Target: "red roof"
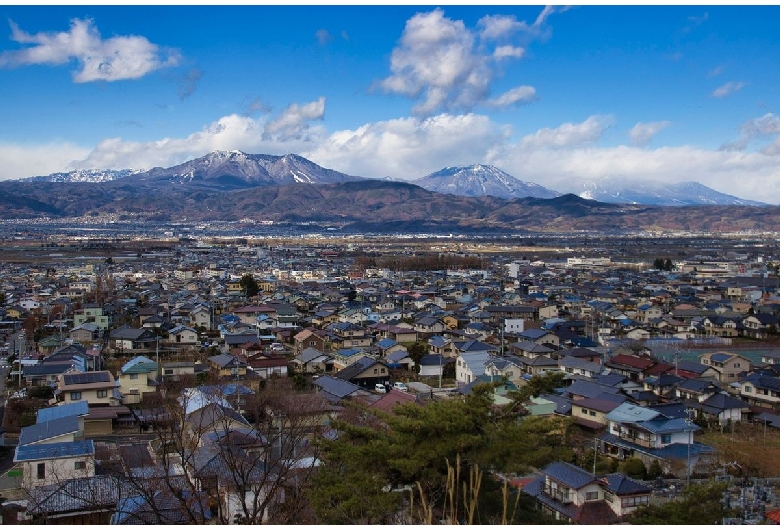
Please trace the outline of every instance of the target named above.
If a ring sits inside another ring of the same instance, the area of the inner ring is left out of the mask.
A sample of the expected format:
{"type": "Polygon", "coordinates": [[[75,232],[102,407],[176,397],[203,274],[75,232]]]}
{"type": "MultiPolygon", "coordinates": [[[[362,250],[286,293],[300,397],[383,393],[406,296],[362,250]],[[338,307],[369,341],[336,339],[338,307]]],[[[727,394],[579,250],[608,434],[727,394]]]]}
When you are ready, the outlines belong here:
{"type": "Polygon", "coordinates": [[[617,364],[639,369],[645,370],[656,362],[650,359],[637,357],[623,354],[618,354],[611,358],[608,362],[609,365],[617,364]]]}

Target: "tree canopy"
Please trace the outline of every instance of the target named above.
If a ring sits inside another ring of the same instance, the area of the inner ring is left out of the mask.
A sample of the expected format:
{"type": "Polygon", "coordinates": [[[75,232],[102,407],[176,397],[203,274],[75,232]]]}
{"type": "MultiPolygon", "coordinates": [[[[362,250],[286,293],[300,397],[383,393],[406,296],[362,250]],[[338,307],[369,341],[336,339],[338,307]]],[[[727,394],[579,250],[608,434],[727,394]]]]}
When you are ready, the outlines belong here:
{"type": "MultiPolygon", "coordinates": [[[[349,523],[360,524],[394,523],[403,501],[413,494],[440,509],[445,500],[448,478],[457,460],[465,476],[473,466],[485,472],[482,479],[488,489],[496,489],[488,472],[519,472],[560,459],[572,459],[571,449],[566,443],[570,421],[565,418],[520,418],[515,414],[504,414],[493,405],[493,384],[476,385],[471,394],[462,399],[434,401],[423,407],[413,404],[397,405],[392,414],[363,410],[354,413],[355,421],[339,421],[332,424],[339,436],[335,439],[324,439],[321,443],[323,466],[319,469],[312,492],[312,504],[322,523],[333,524],[349,523]]],[[[499,515],[480,499],[480,520],[485,524],[499,515]]]]}

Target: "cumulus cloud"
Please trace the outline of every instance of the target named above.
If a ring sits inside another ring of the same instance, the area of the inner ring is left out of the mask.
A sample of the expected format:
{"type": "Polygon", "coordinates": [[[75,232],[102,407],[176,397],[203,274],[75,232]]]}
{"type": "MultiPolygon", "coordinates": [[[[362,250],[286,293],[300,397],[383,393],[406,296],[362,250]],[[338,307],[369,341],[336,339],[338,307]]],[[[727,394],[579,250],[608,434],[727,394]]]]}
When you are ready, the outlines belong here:
{"type": "Polygon", "coordinates": [[[504,46],[497,46],[494,51],[493,55],[496,59],[509,58],[521,58],[524,56],[525,52],[524,48],[510,45],[506,45],[504,46]]]}
{"type": "Polygon", "coordinates": [[[656,122],[638,122],[629,132],[629,136],[633,145],[643,147],[647,145],[657,133],[669,126],[672,123],[668,121],[658,121],[656,122]]]}
{"type": "Polygon", "coordinates": [[[568,148],[595,143],[600,139],[605,131],[614,124],[614,118],[610,116],[593,115],[580,123],[567,122],[555,128],[544,128],[522,138],[518,144],[519,148],[526,150],[568,148]]]}
{"type": "Polygon", "coordinates": [[[519,86],[509,90],[495,98],[488,100],[488,104],[495,107],[506,107],[518,103],[527,103],[536,99],[536,91],[534,87],[528,86],[519,86]]]}
{"type": "Polygon", "coordinates": [[[73,72],[73,80],[79,83],[97,81],[114,81],[140,78],[156,70],[177,65],[180,60],[180,53],[173,49],[164,49],[141,36],[119,36],[103,39],[91,19],[72,19],[69,32],[44,32],[33,34],[22,31],[15,23],[10,22],[12,32],[11,39],[20,44],[29,46],[20,50],[3,52],[0,56],[0,66],[7,67],[42,64],[53,65],[65,64],[75,60],[79,68],[73,72]]]}
{"type": "Polygon", "coordinates": [[[321,97],[317,100],[303,105],[295,104],[290,105],[276,118],[266,124],[264,134],[268,136],[278,136],[283,140],[287,140],[300,137],[309,127],[309,122],[323,119],[325,110],[325,98],[321,97]]]}
{"type": "MultiPolygon", "coordinates": [[[[91,150],[72,145],[18,146],[0,144],[0,179],[17,178],[78,168],[169,167],[216,150],[240,149],[246,152],[272,154],[297,153],[323,166],[354,175],[414,180],[446,166],[483,162],[494,165],[522,180],[531,181],[562,192],[581,192],[585,182],[597,182],[601,179],[648,179],[671,182],[696,180],[719,191],[758,201],[780,203],[780,155],[780,141],[776,138],[760,152],[710,150],[689,146],[652,148],[622,145],[601,148],[597,141],[614,123],[613,117],[596,115],[579,122],[566,123],[532,132],[515,141],[512,128],[483,115],[444,113],[425,118],[412,117],[369,123],[353,129],[327,131],[322,124],[309,124],[304,134],[287,134],[301,125],[293,116],[306,116],[319,120],[321,99],[310,103],[292,105],[271,121],[266,114],[256,118],[234,114],[223,117],[185,137],[136,142],[113,138],[103,140],[91,150]],[[270,123],[275,123],[278,134],[267,134],[270,123]]],[[[741,129],[746,136],[763,137],[780,136],[780,118],[771,113],[744,123],[741,129]]],[[[649,131],[660,130],[662,122],[641,124],[649,131]]]]}
{"type": "Polygon", "coordinates": [[[416,179],[449,165],[467,165],[484,159],[492,146],[507,141],[510,130],[493,122],[486,116],[471,114],[459,115],[441,114],[427,118],[410,117],[372,123],[353,130],[343,130],[332,133],[320,144],[303,155],[321,165],[351,174],[377,178],[388,176],[403,179],[416,179]]]}
{"type": "Polygon", "coordinates": [[[512,40],[539,38],[545,21],[555,9],[545,8],[531,25],[512,16],[495,15],[484,17],[478,21],[479,30],[472,30],[466,27],[463,21],[447,18],[441,8],[425,13],[418,13],[408,20],[398,44],[392,51],[390,65],[391,75],[374,85],[387,92],[403,95],[417,102],[411,111],[416,115],[431,115],[441,111],[469,111],[489,98],[490,85],[499,75],[497,61],[521,58],[525,53],[525,48],[512,40]]]}
{"type": "Polygon", "coordinates": [[[728,82],[715,89],[712,93],[712,96],[718,98],[723,98],[733,94],[741,90],[745,85],[745,83],[741,81],[737,82],[728,82]]]}

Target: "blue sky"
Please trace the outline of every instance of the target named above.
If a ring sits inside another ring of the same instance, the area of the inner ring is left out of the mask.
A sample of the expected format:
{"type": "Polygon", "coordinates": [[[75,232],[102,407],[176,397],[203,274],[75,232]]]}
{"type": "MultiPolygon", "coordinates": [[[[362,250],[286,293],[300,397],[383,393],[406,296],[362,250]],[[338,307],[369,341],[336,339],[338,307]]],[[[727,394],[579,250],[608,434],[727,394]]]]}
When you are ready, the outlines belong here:
{"type": "Polygon", "coordinates": [[[780,204],[780,38],[776,37],[780,10],[773,6],[582,6],[569,8],[532,6],[215,6],[131,6],[0,6],[0,135],[0,180],[82,168],[147,168],[172,165],[218,150],[239,149],[248,153],[300,154],[323,166],[354,175],[416,179],[448,165],[493,164],[520,179],[567,192],[604,178],[698,181],[724,193],[780,204]]]}

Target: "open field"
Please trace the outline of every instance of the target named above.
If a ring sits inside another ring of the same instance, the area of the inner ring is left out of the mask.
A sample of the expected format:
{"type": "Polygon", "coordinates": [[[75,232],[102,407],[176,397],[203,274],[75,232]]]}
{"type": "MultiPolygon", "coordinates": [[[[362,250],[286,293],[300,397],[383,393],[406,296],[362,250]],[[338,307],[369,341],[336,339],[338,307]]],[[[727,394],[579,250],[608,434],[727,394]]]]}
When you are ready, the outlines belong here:
{"type": "Polygon", "coordinates": [[[722,466],[727,467],[726,471],[734,475],[744,475],[758,477],[780,477],[780,434],[776,429],[766,428],[762,425],[740,423],[734,426],[733,431],[727,430],[722,433],[717,431],[710,431],[696,437],[697,441],[710,445],[716,448],[722,466]]]}

